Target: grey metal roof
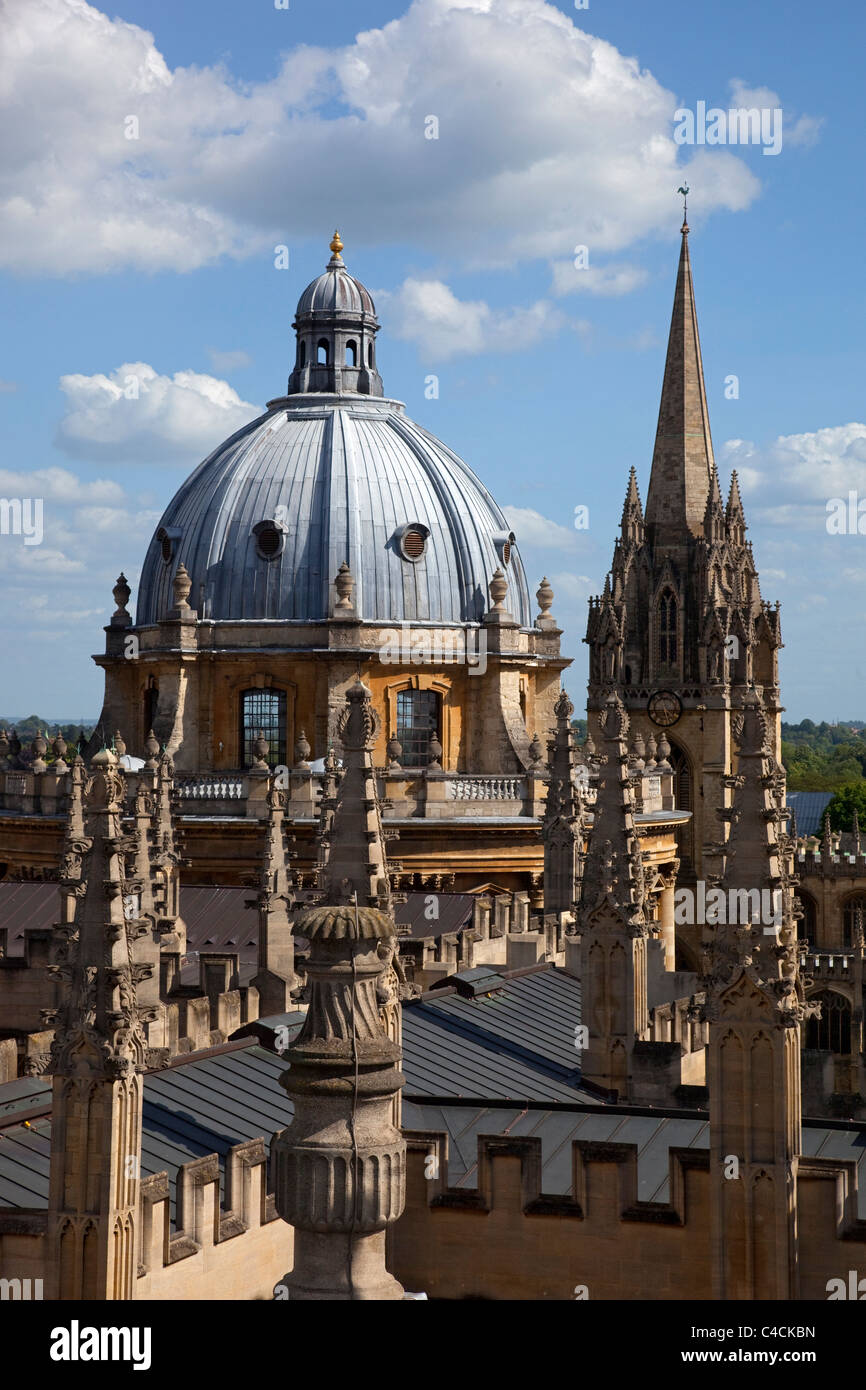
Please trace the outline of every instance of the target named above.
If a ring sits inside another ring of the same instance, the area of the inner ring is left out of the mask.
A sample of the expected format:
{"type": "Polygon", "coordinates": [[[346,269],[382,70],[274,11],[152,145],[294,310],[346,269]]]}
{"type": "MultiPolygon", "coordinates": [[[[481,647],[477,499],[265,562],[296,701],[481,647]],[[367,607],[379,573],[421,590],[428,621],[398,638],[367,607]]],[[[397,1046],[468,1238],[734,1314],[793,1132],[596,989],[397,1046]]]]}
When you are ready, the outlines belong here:
{"type": "Polygon", "coordinates": [[[365,286],[348,272],[343,264],[332,258],[332,262],[325,271],[310,283],[301,294],[297,306],[297,317],[311,313],[355,312],[375,315],[375,307],[371,296],[365,286]]]}
{"type": "MultiPolygon", "coordinates": [[[[503,512],[469,467],[444,444],[407,417],[402,403],[356,395],[308,394],[285,398],[214,451],[179,489],[159,522],[174,538],[173,559],[166,564],[156,533],[147,551],[138,592],[137,622],[145,625],[163,618],[174,603],[172,581],[181,560],[192,578],[190,603],[202,619],[318,621],[329,617],[333,581],[342,563],[347,561],[355,580],[354,600],[360,619],[382,623],[406,621],[453,623],[478,622],[489,606],[487,584],[502,558],[496,542],[511,531],[503,512]],[[285,544],[270,561],[259,556],[253,529],[261,521],[283,519],[285,544]],[[423,556],[414,563],[402,557],[397,532],[414,521],[430,531],[423,556]]],[[[505,605],[522,626],[532,623],[526,576],[515,544],[506,571],[510,583],[505,605]]]]}
{"type": "Polygon", "coordinates": [[[824,813],[833,796],[830,792],[795,792],[787,792],[787,804],[795,811],[798,836],[811,836],[821,833],[824,813]]]}
{"type": "MultiPolygon", "coordinates": [[[[571,1091],[568,1109],[544,1102],[509,1106],[479,1101],[434,1103],[404,1098],[403,1125],[406,1130],[445,1132],[449,1139],[448,1181],[452,1186],[473,1187],[477,1180],[477,1139],[479,1135],[539,1136],[542,1142],[543,1190],[553,1195],[568,1192],[571,1179],[571,1142],[576,1139],[634,1144],[638,1147],[638,1200],[668,1201],[668,1152],[670,1147],[708,1148],[708,1125],[706,1119],[672,1114],[635,1114],[620,1106],[581,1110],[571,1091]]],[[[268,1146],[273,1133],[290,1123],[293,1108],[278,1080],[286,1065],[278,1055],[254,1045],[208,1057],[193,1058],[145,1078],[142,1174],[168,1171],[174,1220],[177,1168],[191,1159],[216,1152],[222,1160],[232,1145],[262,1136],[268,1146]]],[[[27,1078],[0,1087],[0,1208],[43,1208],[47,1206],[51,1120],[48,1116],[9,1124],[12,1108],[29,1093],[34,1107],[50,1104],[50,1089],[44,1080],[27,1078]]],[[[859,1164],[859,1215],[866,1218],[866,1132],[856,1126],[833,1128],[808,1120],[802,1130],[802,1152],[807,1155],[849,1160],[859,1164]]]]}

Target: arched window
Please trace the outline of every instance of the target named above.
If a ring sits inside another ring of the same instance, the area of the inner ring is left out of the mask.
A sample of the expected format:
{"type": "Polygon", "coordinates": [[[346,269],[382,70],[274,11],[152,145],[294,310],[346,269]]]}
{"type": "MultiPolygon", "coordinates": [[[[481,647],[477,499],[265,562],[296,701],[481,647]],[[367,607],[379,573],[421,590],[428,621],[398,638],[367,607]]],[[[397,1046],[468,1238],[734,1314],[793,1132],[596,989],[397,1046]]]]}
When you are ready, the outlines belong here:
{"type": "Polygon", "coordinates": [[[862,925],[866,932],[866,897],[859,895],[846,901],[843,908],[843,943],[846,948],[851,948],[854,942],[854,935],[856,923],[857,909],[862,913],[862,925]]]}
{"type": "Polygon", "coordinates": [[[677,603],[675,595],[668,589],[662,593],[659,603],[658,614],[659,660],[661,665],[669,667],[676,665],[678,658],[677,631],[677,603]]]}
{"type": "Polygon", "coordinates": [[[317,346],[317,363],[321,365],[329,365],[329,341],[325,338],[319,338],[317,346]]]}
{"type": "Polygon", "coordinates": [[[802,916],[797,919],[797,935],[799,940],[808,940],[811,946],[816,946],[816,910],[814,900],[807,894],[796,892],[795,899],[802,909],[802,916]]]}
{"type": "Polygon", "coordinates": [[[367,356],[368,366],[373,366],[374,359],[373,354],[373,344],[371,340],[368,344],[367,356]]]}
{"type": "Polygon", "coordinates": [[[240,747],[243,767],[250,766],[255,759],[253,745],[260,731],[268,741],[269,747],[266,759],[270,766],[286,765],[286,696],[284,691],[272,689],[247,689],[241,693],[240,708],[240,747]]]}
{"type": "Polygon", "coordinates": [[[306,360],[306,342],[302,340],[300,344],[299,355],[299,364],[302,369],[305,366],[306,360]]]}
{"type": "Polygon", "coordinates": [[[346,342],[346,364],[352,366],[357,366],[358,351],[357,350],[357,344],[353,339],[346,342]]]}
{"type": "Polygon", "coordinates": [[[429,745],[434,733],[439,737],[441,700],[437,692],[426,690],[405,690],[397,692],[397,719],[396,736],[402,747],[401,763],[405,767],[425,767],[430,761],[429,745]]]}
{"type": "Polygon", "coordinates": [[[844,1055],[850,1054],[851,1046],[851,1004],[845,997],[833,991],[827,990],[810,997],[810,1002],[821,1002],[821,1018],[811,1017],[807,1020],[805,1043],[805,1048],[825,1050],[844,1055]]]}
{"type": "Polygon", "coordinates": [[[692,810],[690,765],[686,754],[678,747],[672,744],[670,754],[668,759],[673,770],[674,794],[677,809],[686,810],[692,810]]]}

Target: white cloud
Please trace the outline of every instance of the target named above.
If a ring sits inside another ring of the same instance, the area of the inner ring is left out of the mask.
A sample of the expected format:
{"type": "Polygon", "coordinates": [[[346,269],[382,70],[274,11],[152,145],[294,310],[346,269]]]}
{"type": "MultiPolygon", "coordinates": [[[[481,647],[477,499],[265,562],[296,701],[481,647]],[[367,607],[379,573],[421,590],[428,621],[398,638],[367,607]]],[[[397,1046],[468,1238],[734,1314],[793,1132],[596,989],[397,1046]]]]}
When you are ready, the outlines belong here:
{"type": "Polygon", "coordinates": [[[67,398],[67,410],[58,427],[56,442],[66,453],[78,458],[109,458],[113,461],[171,462],[196,460],[261,413],[260,408],[242,400],[228,383],[217,378],[188,371],[177,372],[171,377],[159,374],[146,363],[126,363],[108,375],[65,375],[59,383],[67,398]]]}
{"type": "Polygon", "coordinates": [[[644,284],[648,278],[645,270],[629,265],[610,265],[598,267],[590,264],[580,269],[576,268],[573,260],[552,262],[552,281],[551,292],[558,296],[574,293],[588,293],[603,296],[620,296],[628,293],[644,284]]]}
{"type": "Polygon", "coordinates": [[[576,544],[576,532],[545,517],[533,509],[505,505],[503,509],[510,527],[513,529],[518,547],[537,546],[547,549],[574,549],[576,544]]]}
{"type": "Polygon", "coordinates": [[[24,272],[61,275],[81,271],[192,269],[226,256],[271,255],[274,244],[327,235],[333,225],[335,188],[340,190],[346,245],[387,235],[474,266],[512,265],[521,259],[565,257],[577,243],[608,253],[673,225],[672,193],[685,174],[701,188],[701,212],[744,209],[758,192],[758,181],[738,156],[726,151],[695,151],[687,164],[673,137],[676,98],[645,69],[610,44],[576,27],[569,15],[541,0],[415,0],[402,16],[340,48],[297,46],[270,80],[242,84],[223,67],[170,69],[149,32],[76,0],[6,0],[0,40],[0,104],[7,154],[0,185],[0,263],[24,272]],[[430,115],[439,120],[438,139],[425,139],[430,115]]]}
{"type": "Polygon", "coordinates": [[[564,601],[569,605],[580,603],[584,603],[587,598],[601,591],[601,587],[595,585],[589,576],[568,572],[559,572],[550,576],[550,582],[554,592],[554,613],[556,612],[557,600],[564,601]]]}
{"type": "Polygon", "coordinates": [[[736,78],[730,81],[731,105],[736,108],[783,109],[782,124],[783,143],[795,146],[810,147],[817,143],[825,119],[805,115],[796,116],[792,108],[784,106],[778,94],[771,89],[764,87],[750,87],[740,79],[736,78]]]}
{"type": "Polygon", "coordinates": [[[208,347],[207,353],[215,370],[222,373],[249,367],[252,363],[252,357],[244,350],[231,350],[223,351],[208,347]]]}
{"type": "Polygon", "coordinates": [[[67,503],[117,503],[124,498],[123,488],[117,483],[107,478],[86,482],[59,466],[25,472],[16,472],[9,470],[0,470],[0,494],[5,496],[40,497],[46,500],[67,503]]]}
{"type": "Polygon", "coordinates": [[[527,307],[493,309],[483,300],[460,300],[442,280],[408,277],[395,292],[376,291],[376,299],[380,307],[387,305],[389,334],[416,344],[423,360],[435,361],[494,350],[498,353],[521,351],[535,343],[543,336],[555,335],[567,322],[565,316],[547,301],[538,301],[527,307]]]}
{"type": "MultiPolygon", "coordinates": [[[[723,445],[722,456],[729,467],[737,469],[744,493],[755,493],[761,519],[774,525],[825,525],[827,500],[846,497],[853,490],[866,499],[866,424],[853,422],[845,425],[826,427],[810,433],[781,436],[762,448],[750,441],[730,440],[723,445]]],[[[748,499],[744,496],[748,515],[748,499]]]]}
{"type": "Polygon", "coordinates": [[[0,380],[0,394],[11,394],[17,392],[19,388],[18,383],[5,380],[0,380]]]}

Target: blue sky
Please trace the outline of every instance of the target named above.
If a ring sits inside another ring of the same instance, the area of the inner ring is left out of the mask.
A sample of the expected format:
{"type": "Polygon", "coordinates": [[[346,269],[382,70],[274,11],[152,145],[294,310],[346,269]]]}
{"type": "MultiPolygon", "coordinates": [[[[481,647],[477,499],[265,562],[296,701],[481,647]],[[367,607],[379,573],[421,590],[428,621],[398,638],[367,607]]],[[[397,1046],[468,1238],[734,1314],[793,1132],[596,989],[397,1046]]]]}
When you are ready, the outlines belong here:
{"type": "Polygon", "coordinates": [[[105,12],[76,0],[7,0],[0,42],[0,116],[8,136],[0,170],[0,287],[7,330],[0,345],[0,496],[44,497],[44,541],[0,535],[3,646],[0,714],[97,715],[103,682],[89,655],[101,649],[118,570],[135,585],[147,542],[165,503],[199,459],[286,386],[296,297],[324,264],[333,227],[340,225],[348,267],[374,291],[380,316],[379,361],[387,392],[464,457],[511,513],[532,588],[547,573],[573,665],[565,680],[579,710],[585,697],[585,599],[603,586],[631,464],[646,495],[679,242],[679,183],[688,179],[691,246],[714,444],[724,484],[737,466],[765,598],[783,602],[782,691],[789,718],[864,718],[866,535],[827,535],[826,501],[853,491],[866,500],[866,406],[863,401],[863,10],[854,0],[822,7],[804,3],[595,3],[583,10],[531,0],[418,0],[414,3],[250,4],[124,0],[105,12]],[[784,143],[776,156],[750,145],[676,145],[674,111],[698,104],[781,107],[784,143]],[[589,506],[590,529],[575,532],[571,520],[577,505],[589,506]],[[289,270],[274,269],[275,245],[289,246],[289,270]],[[588,270],[574,270],[575,246],[588,247],[588,270]],[[439,376],[439,399],[424,398],[429,373],[439,376]],[[424,139],[426,116],[439,119],[438,140],[424,139]],[[739,378],[738,399],[725,399],[728,376],[739,378]]]}

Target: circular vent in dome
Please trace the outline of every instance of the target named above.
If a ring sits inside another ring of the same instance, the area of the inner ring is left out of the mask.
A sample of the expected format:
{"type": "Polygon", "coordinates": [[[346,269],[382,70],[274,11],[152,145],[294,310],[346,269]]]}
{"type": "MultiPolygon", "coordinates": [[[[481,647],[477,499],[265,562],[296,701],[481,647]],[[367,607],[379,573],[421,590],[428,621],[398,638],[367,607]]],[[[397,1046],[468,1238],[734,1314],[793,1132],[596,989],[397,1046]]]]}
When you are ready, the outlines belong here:
{"type": "Polygon", "coordinates": [[[401,549],[404,557],[412,561],[417,561],[423,555],[428,533],[427,528],[419,525],[410,525],[404,531],[401,538],[401,549]]]}
{"type": "Polygon", "coordinates": [[[257,549],[260,556],[265,559],[270,560],[278,556],[283,548],[284,536],[282,531],[272,522],[263,522],[254,528],[257,549]]]}
{"type": "Polygon", "coordinates": [[[161,549],[162,558],[165,563],[169,563],[172,558],[173,549],[171,539],[165,531],[161,530],[159,534],[159,538],[161,549]]]}

